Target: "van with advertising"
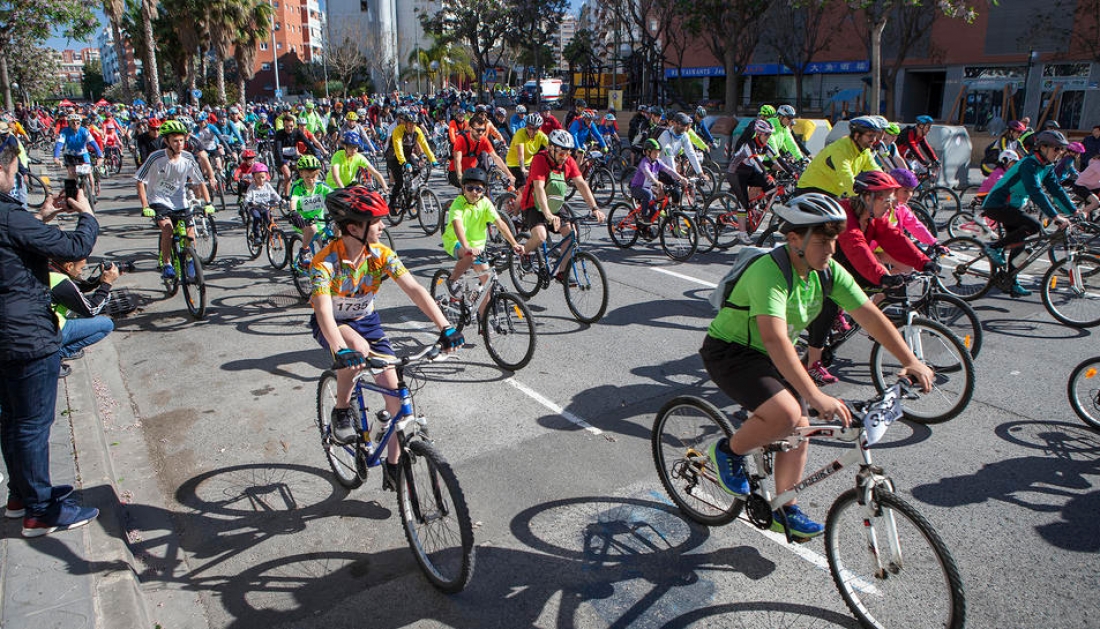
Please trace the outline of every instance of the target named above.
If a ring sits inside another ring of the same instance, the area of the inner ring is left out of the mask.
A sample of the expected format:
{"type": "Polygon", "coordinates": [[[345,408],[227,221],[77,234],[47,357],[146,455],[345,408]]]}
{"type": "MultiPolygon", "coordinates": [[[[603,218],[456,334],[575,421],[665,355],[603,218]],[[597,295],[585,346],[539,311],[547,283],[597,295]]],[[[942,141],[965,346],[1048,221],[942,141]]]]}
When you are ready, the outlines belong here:
{"type": "MultiPolygon", "coordinates": [[[[568,88],[560,79],[543,79],[539,82],[541,89],[541,98],[542,102],[552,105],[556,105],[560,103],[568,88]]],[[[524,100],[531,103],[535,102],[535,95],[536,84],[534,80],[529,80],[523,85],[524,100]]]]}

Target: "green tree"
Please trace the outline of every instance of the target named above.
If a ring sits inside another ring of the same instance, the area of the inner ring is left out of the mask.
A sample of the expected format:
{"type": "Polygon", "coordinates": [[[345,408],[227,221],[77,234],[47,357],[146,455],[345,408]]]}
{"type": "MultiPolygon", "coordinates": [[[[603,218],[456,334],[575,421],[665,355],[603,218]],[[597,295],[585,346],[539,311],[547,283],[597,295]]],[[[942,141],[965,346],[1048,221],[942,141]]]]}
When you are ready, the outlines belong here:
{"type": "MultiPolygon", "coordinates": [[[[487,67],[495,66],[503,53],[501,44],[507,34],[511,38],[522,25],[515,21],[514,7],[504,0],[451,0],[446,11],[440,11],[433,15],[421,14],[420,18],[425,31],[433,35],[438,44],[464,43],[469,50],[476,69],[475,76],[482,77],[487,67]]],[[[553,19],[553,12],[547,10],[549,5],[559,4],[566,0],[544,0],[536,10],[524,16],[523,22],[545,22],[553,19]]],[[[513,4],[522,0],[510,0],[513,4]]]]}
{"type": "Polygon", "coordinates": [[[125,11],[125,0],[103,0],[103,9],[108,18],[112,31],[113,43],[116,57],[119,61],[119,81],[124,102],[132,102],[132,95],[129,82],[127,58],[122,33],[123,18],[125,11]]]}
{"type": "Polygon", "coordinates": [[[429,49],[414,50],[410,56],[410,62],[416,60],[420,65],[422,72],[426,72],[429,86],[438,82],[438,89],[442,90],[445,81],[455,78],[460,82],[467,79],[471,80],[476,76],[475,71],[471,64],[471,57],[468,51],[462,46],[456,43],[437,39],[429,49]]]}
{"type": "MultiPolygon", "coordinates": [[[[562,54],[569,67],[569,78],[571,83],[579,67],[582,75],[581,83],[587,87],[591,86],[590,76],[594,65],[598,65],[599,61],[595,46],[595,41],[593,32],[585,27],[576,32],[573,39],[563,49],[562,54]]],[[[573,103],[578,88],[574,84],[569,93],[569,103],[573,103]]]]}
{"type": "Polygon", "coordinates": [[[88,4],[81,0],[6,0],[0,3],[0,81],[3,91],[5,109],[11,110],[13,106],[8,63],[8,55],[13,42],[41,42],[50,37],[56,27],[63,29],[66,36],[73,39],[81,39],[92,32],[98,24],[88,4]]]}
{"type": "Polygon", "coordinates": [[[210,4],[202,0],[160,0],[165,20],[174,34],[178,43],[178,48],[173,51],[177,56],[175,67],[179,76],[183,76],[186,98],[190,101],[192,91],[197,88],[197,80],[200,73],[205,79],[205,73],[196,69],[196,60],[200,59],[205,48],[204,44],[210,41],[210,15],[208,11],[210,4]]]}
{"type": "MultiPolygon", "coordinates": [[[[536,80],[542,76],[542,68],[553,59],[553,54],[546,55],[544,50],[557,40],[561,21],[569,5],[568,0],[510,0],[511,6],[507,20],[510,25],[505,37],[508,43],[522,50],[529,50],[533,55],[533,65],[536,71],[536,80]]],[[[478,68],[480,77],[483,68],[478,68]]],[[[536,94],[540,95],[541,90],[536,90],[536,94]]]]}
{"type": "Polygon", "coordinates": [[[84,63],[81,85],[84,97],[89,100],[95,101],[102,97],[105,89],[105,83],[102,71],[102,66],[100,60],[96,59],[84,63]]]}
{"type": "Polygon", "coordinates": [[[726,81],[724,100],[726,112],[737,115],[744,70],[751,60],[760,38],[762,18],[775,0],[696,0],[686,5],[683,26],[693,35],[701,38],[712,55],[721,62],[725,69],[726,81]]]}
{"type": "Polygon", "coordinates": [[[237,66],[240,105],[244,106],[246,99],[246,83],[255,77],[255,63],[258,46],[270,36],[272,18],[274,10],[271,4],[262,2],[255,2],[246,10],[244,19],[233,40],[233,56],[237,66]]]}
{"type": "Polygon", "coordinates": [[[157,0],[137,0],[140,4],[140,19],[142,38],[145,43],[143,61],[143,73],[146,90],[146,98],[150,105],[161,102],[161,95],[159,79],[159,73],[156,56],[158,47],[154,34],[153,23],[157,16],[157,0]]]}

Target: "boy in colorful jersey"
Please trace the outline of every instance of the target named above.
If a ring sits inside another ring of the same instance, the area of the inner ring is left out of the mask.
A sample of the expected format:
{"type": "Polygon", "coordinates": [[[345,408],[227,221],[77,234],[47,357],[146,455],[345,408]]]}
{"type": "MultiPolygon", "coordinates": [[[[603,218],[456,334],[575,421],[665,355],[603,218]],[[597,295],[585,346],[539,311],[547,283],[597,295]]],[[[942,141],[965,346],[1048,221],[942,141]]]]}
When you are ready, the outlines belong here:
{"type": "MultiPolygon", "coordinates": [[[[375,308],[374,299],[384,279],[391,278],[409,298],[440,330],[439,342],[444,350],[451,351],[465,343],[461,333],[451,326],[430,295],[407,270],[394,252],[378,241],[384,225],[380,222],[390,211],[382,196],[362,186],[352,186],[330,193],[325,200],[325,209],[339,228],[340,236],[315,255],[310,269],[312,284],[311,302],[314,312],[310,324],[315,340],[333,354],[337,368],[337,397],[331,419],[333,440],[339,443],[353,442],[357,435],[358,423],[350,403],[355,374],[366,366],[366,355],[371,352],[392,356],[393,352],[375,308]]],[[[400,454],[396,440],[390,440],[385,467],[387,485],[391,488],[400,454]]],[[[374,379],[381,387],[396,388],[397,379],[393,369],[386,369],[374,379]]],[[[399,398],[386,396],[386,409],[393,417],[399,413],[401,402],[399,398]]]]}
{"type": "Polygon", "coordinates": [[[308,261],[315,252],[313,248],[313,240],[318,230],[318,225],[323,225],[325,219],[324,210],[324,198],[334,190],[322,182],[318,181],[322,164],[315,156],[307,155],[298,159],[297,168],[301,177],[292,185],[290,195],[290,206],[292,210],[289,221],[296,231],[302,234],[303,246],[299,252],[299,258],[296,262],[304,268],[308,266],[308,261]]]}

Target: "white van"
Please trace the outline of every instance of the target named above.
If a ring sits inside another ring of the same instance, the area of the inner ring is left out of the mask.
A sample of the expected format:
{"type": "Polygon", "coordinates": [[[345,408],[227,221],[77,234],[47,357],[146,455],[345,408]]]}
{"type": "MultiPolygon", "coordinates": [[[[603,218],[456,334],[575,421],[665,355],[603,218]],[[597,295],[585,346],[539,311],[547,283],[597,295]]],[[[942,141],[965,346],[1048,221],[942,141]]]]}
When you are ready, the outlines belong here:
{"type": "MultiPolygon", "coordinates": [[[[567,90],[563,84],[562,79],[543,79],[540,81],[541,93],[541,100],[546,103],[553,105],[559,104],[564,95],[567,90]]],[[[530,80],[524,84],[523,89],[529,102],[534,102],[536,81],[530,80]]]]}

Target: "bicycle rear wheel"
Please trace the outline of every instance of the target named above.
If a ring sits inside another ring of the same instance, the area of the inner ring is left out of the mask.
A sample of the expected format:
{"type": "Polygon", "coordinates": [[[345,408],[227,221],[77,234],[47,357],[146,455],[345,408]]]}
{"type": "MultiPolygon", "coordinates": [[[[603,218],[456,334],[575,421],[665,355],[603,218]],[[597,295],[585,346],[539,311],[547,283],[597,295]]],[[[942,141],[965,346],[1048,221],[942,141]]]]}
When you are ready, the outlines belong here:
{"type": "Polygon", "coordinates": [[[448,286],[450,273],[449,269],[438,269],[433,276],[429,288],[429,293],[447,319],[450,325],[461,331],[466,324],[461,303],[451,298],[448,286]]]}
{"type": "Polygon", "coordinates": [[[746,214],[736,197],[729,193],[720,193],[711,198],[706,205],[706,214],[714,220],[713,240],[714,246],[720,249],[728,249],[741,242],[737,235],[741,232],[738,221],[747,219],[746,214]]]}
{"type": "Polygon", "coordinates": [[[953,294],[941,293],[931,297],[926,305],[922,310],[921,314],[944,325],[953,332],[968,350],[972,358],[977,358],[982,346],[984,338],[981,322],[977,314],[969,303],[953,294]]]}
{"type": "Polygon", "coordinates": [[[185,303],[189,312],[195,319],[200,320],[204,318],[206,310],[206,291],[202,263],[194,249],[189,246],[180,251],[180,282],[182,286],[185,303]]]}
{"type": "Polygon", "coordinates": [[[651,434],[652,455],[661,481],[668,495],[687,517],[700,524],[711,526],[726,524],[737,517],[743,506],[743,501],[724,491],[718,481],[718,473],[710,463],[707,452],[711,444],[722,438],[731,436],[734,431],[729,421],[720,410],[705,400],[691,396],[679,396],[667,402],[657,414],[651,434]]]}
{"type": "Polygon", "coordinates": [[[840,593],[850,610],[865,627],[879,629],[928,627],[960,629],[964,626],[966,609],[964,589],[955,560],[934,528],[915,508],[894,493],[878,487],[874,493],[875,504],[861,505],[857,489],[850,489],[839,496],[830,509],[825,526],[825,547],[831,574],[840,593]]]}
{"type": "Polygon", "coordinates": [[[497,365],[506,370],[516,371],[526,366],[533,357],[537,342],[537,334],[534,322],[529,309],[521,298],[508,292],[500,292],[490,298],[483,317],[481,332],[490,356],[497,365]]]}
{"type": "MultiPolygon", "coordinates": [[[[919,423],[941,423],[954,418],[964,410],[972,398],[975,384],[974,366],[970,354],[959,339],[943,324],[921,317],[915,317],[908,329],[904,321],[899,327],[899,331],[909,347],[921,362],[934,370],[933,388],[928,394],[918,393],[919,397],[914,400],[906,400],[903,406],[905,417],[919,423]]],[[[875,388],[880,393],[895,380],[904,365],[875,341],[870,352],[871,374],[875,388]]]]}
{"type": "MultiPolygon", "coordinates": [[[[337,400],[337,377],[334,370],[324,371],[318,384],[316,421],[320,434],[322,447],[329,465],[340,484],[346,488],[353,489],[360,487],[367,476],[367,470],[363,465],[365,458],[357,455],[358,444],[341,445],[332,440],[331,416],[337,400]]],[[[356,405],[352,404],[351,408],[355,416],[356,426],[360,422],[356,405]]]]}
{"type": "Polygon", "coordinates": [[[417,219],[421,228],[427,236],[438,232],[444,220],[444,211],[436,194],[430,190],[422,189],[418,198],[419,208],[417,219]]]}
{"type": "Polygon", "coordinates": [[[660,230],[659,238],[662,249],[667,256],[676,262],[685,262],[693,256],[698,246],[698,234],[693,221],[686,213],[679,211],[672,211],[660,223],[660,230]]]}
{"type": "Polygon", "coordinates": [[[571,263],[563,272],[565,277],[564,288],[567,307],[578,321],[589,324],[597,322],[605,314],[608,303],[609,287],[606,274],[601,262],[591,253],[583,251],[574,253],[571,263]]]}
{"type": "Polygon", "coordinates": [[[608,208],[614,200],[616,192],[615,180],[610,170],[604,167],[596,167],[589,175],[587,182],[596,201],[597,206],[601,208],[608,208]]]}
{"type": "Polygon", "coordinates": [[[948,292],[968,301],[976,300],[987,294],[992,287],[995,273],[997,269],[995,264],[985,253],[985,246],[976,239],[964,237],[950,239],[942,244],[951,251],[940,260],[941,270],[939,274],[941,286],[948,292]]]}
{"type": "Polygon", "coordinates": [[[292,234],[287,244],[287,250],[293,282],[298,293],[302,299],[308,301],[312,291],[312,285],[309,267],[309,262],[302,254],[302,237],[298,234],[292,234]]]}
{"type": "Polygon", "coordinates": [[[619,202],[610,209],[607,216],[607,225],[608,233],[613,244],[620,248],[627,248],[633,245],[638,239],[638,226],[636,220],[638,215],[633,212],[634,208],[631,203],[619,202]]]}
{"type": "Polygon", "coordinates": [[[195,217],[195,235],[194,244],[200,258],[204,264],[208,265],[212,263],[216,257],[218,245],[216,224],[212,216],[202,214],[195,217]]]}
{"type": "Polygon", "coordinates": [[[695,216],[695,223],[697,232],[699,233],[697,249],[697,253],[708,253],[714,250],[717,237],[717,224],[712,217],[702,212],[698,212],[695,216]]]}
{"type": "Polygon", "coordinates": [[[464,496],[453,470],[443,457],[427,442],[418,439],[407,443],[407,450],[401,460],[397,482],[399,511],[406,537],[416,559],[429,581],[438,589],[448,594],[462,591],[471,579],[475,561],[472,524],[464,496]]]}
{"type": "Polygon", "coordinates": [[[273,229],[268,235],[266,242],[266,251],[269,262],[275,269],[283,269],[286,265],[289,257],[284,232],[280,229],[273,229]]]}
{"type": "MultiPolygon", "coordinates": [[[[509,275],[518,294],[527,299],[534,297],[542,288],[542,281],[545,274],[545,261],[540,253],[536,251],[526,255],[516,255],[514,251],[508,251],[508,258],[509,275]]],[[[527,234],[517,235],[517,240],[522,244],[527,238],[527,234]]]]}
{"type": "Polygon", "coordinates": [[[1086,360],[1076,366],[1071,373],[1067,385],[1067,394],[1071,405],[1076,414],[1088,425],[1094,429],[1100,430],[1100,357],[1094,357],[1086,360]]]}
{"type": "Polygon", "coordinates": [[[953,214],[961,210],[961,203],[958,194],[950,188],[945,186],[935,186],[924,193],[920,196],[919,200],[925,207],[932,218],[941,217],[949,217],[953,214]]]}
{"type": "Polygon", "coordinates": [[[1082,328],[1094,327],[1100,324],[1100,257],[1088,254],[1077,254],[1073,260],[1067,258],[1051,266],[1043,278],[1042,293],[1042,301],[1048,311],[1056,320],[1071,327],[1082,328]]]}

